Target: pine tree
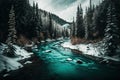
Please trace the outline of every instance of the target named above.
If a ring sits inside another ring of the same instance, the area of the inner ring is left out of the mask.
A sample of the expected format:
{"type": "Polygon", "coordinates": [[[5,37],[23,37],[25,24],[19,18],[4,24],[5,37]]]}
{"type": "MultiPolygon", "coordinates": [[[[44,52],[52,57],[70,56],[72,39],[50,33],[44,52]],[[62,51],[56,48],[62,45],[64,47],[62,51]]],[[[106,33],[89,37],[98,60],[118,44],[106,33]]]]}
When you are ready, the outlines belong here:
{"type": "Polygon", "coordinates": [[[85,31],[85,39],[88,39],[88,33],[89,35],[88,26],[88,21],[87,16],[88,10],[86,6],[86,16],[85,14],[84,19],[85,31]]]}
{"type": "Polygon", "coordinates": [[[99,35],[100,31],[99,33],[99,27],[97,26],[99,18],[98,15],[99,17],[99,8],[97,6],[94,10],[93,17],[92,27],[91,31],[93,32],[93,35],[92,35],[94,39],[100,37],[99,35]]]}
{"type": "MultiPolygon", "coordinates": [[[[41,25],[40,25],[42,22],[41,21],[41,17],[39,17],[39,12],[38,3],[36,3],[36,11],[34,12],[36,12],[35,16],[36,14],[35,18],[36,26],[36,32],[38,40],[40,41],[40,37],[41,25]],[[40,23],[40,22],[41,22],[41,23],[40,23]]],[[[40,16],[41,16],[41,15],[40,14],[40,16]]]]}
{"type": "Polygon", "coordinates": [[[71,36],[74,37],[75,37],[75,36],[76,30],[75,32],[76,29],[74,28],[76,28],[74,19],[73,17],[73,21],[71,31],[71,36]]]}
{"type": "Polygon", "coordinates": [[[62,35],[64,39],[66,37],[65,32],[65,27],[62,31],[62,35]]]}
{"type": "Polygon", "coordinates": [[[49,27],[48,25],[49,29],[48,28],[50,36],[52,39],[53,37],[53,27],[51,14],[49,12],[49,27]]]}
{"type": "Polygon", "coordinates": [[[110,0],[110,4],[108,8],[107,15],[108,16],[107,21],[107,25],[105,31],[105,39],[104,37],[105,43],[106,55],[112,56],[116,54],[116,50],[118,47],[119,42],[120,40],[119,31],[120,31],[117,23],[118,19],[117,21],[115,7],[114,2],[113,4],[110,0]]]}
{"type": "Polygon", "coordinates": [[[67,28],[65,31],[66,37],[69,37],[69,33],[67,28]]]}
{"type": "Polygon", "coordinates": [[[8,37],[6,41],[7,44],[15,44],[17,39],[16,31],[15,24],[16,26],[15,18],[15,14],[14,7],[12,5],[9,15],[9,20],[8,24],[9,22],[9,27],[8,31],[9,31],[8,37]]]}
{"type": "Polygon", "coordinates": [[[77,37],[82,38],[83,38],[85,34],[83,33],[85,33],[84,29],[85,31],[83,24],[83,11],[81,5],[81,3],[79,7],[78,5],[77,14],[76,22],[77,30],[77,35],[76,33],[77,37]]]}
{"type": "Polygon", "coordinates": [[[87,17],[88,29],[88,39],[92,39],[92,32],[93,34],[92,30],[93,26],[92,25],[93,19],[92,21],[93,16],[93,12],[94,12],[92,8],[92,1],[90,0],[90,7],[88,8],[87,17]]]}
{"type": "Polygon", "coordinates": [[[56,39],[57,37],[57,28],[54,29],[54,34],[53,38],[56,39]]]}

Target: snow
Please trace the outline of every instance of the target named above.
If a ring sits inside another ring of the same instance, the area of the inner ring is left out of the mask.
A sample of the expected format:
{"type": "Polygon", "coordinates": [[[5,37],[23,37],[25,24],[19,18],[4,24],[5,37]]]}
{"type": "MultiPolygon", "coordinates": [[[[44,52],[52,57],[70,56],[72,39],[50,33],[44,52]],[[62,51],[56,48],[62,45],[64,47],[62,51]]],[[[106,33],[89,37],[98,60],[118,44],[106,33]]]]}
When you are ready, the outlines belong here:
{"type": "Polygon", "coordinates": [[[34,45],[33,41],[31,44],[26,44],[25,47],[33,47],[34,45]]]}
{"type": "Polygon", "coordinates": [[[63,37],[59,37],[61,38],[57,38],[57,40],[63,40],[63,37]]]}
{"type": "Polygon", "coordinates": [[[65,24],[63,25],[62,26],[62,27],[67,29],[68,28],[70,27],[70,24],[65,24]]]}
{"type": "Polygon", "coordinates": [[[120,61],[120,57],[116,56],[118,57],[115,56],[111,57],[103,55],[105,54],[105,50],[104,47],[103,47],[99,45],[103,43],[102,42],[94,44],[82,44],[72,45],[70,41],[66,42],[65,42],[60,45],[63,46],[63,47],[73,49],[78,50],[82,52],[83,52],[83,54],[94,56],[99,57],[105,58],[103,59],[107,60],[120,61]]]}
{"type": "Polygon", "coordinates": [[[4,74],[3,77],[5,77],[9,76],[9,74],[4,74]]]}
{"type": "Polygon", "coordinates": [[[0,54],[2,54],[6,47],[7,49],[7,46],[6,45],[1,43],[0,48],[0,54]]]}
{"type": "Polygon", "coordinates": [[[50,42],[54,41],[54,39],[48,39],[45,41],[50,42]]]}
{"type": "Polygon", "coordinates": [[[108,60],[119,61],[120,61],[120,59],[118,58],[106,56],[104,58],[108,60]]]}
{"type": "Polygon", "coordinates": [[[100,53],[96,50],[98,49],[96,48],[91,44],[82,44],[76,45],[72,45],[70,41],[68,42],[66,42],[62,44],[61,45],[66,48],[75,49],[81,51],[85,54],[95,56],[99,56],[100,53]]]}
{"type": "MultiPolygon", "coordinates": [[[[15,70],[23,67],[24,66],[20,63],[18,61],[28,58],[30,58],[33,53],[30,53],[25,50],[22,48],[16,45],[13,45],[13,46],[15,49],[15,51],[14,51],[17,56],[18,57],[12,58],[8,57],[4,55],[3,56],[3,51],[7,48],[9,47],[5,44],[1,44],[0,47],[0,72],[6,69],[7,71],[8,72],[12,70],[15,70]]],[[[24,63],[27,64],[32,62],[27,61],[29,62],[24,63]]],[[[5,76],[7,75],[3,75],[3,77],[5,76]]]]}
{"type": "Polygon", "coordinates": [[[42,40],[41,42],[44,43],[46,42],[42,40]]]}
{"type": "Polygon", "coordinates": [[[2,55],[0,55],[0,72],[5,69],[7,69],[7,71],[15,70],[20,68],[24,66],[11,58],[6,57],[2,55]]]}
{"type": "Polygon", "coordinates": [[[23,64],[31,64],[33,62],[29,61],[27,61],[23,64]]]}
{"type": "Polygon", "coordinates": [[[28,53],[27,51],[20,47],[16,45],[12,45],[15,47],[15,52],[19,57],[14,59],[18,60],[17,61],[28,58],[30,58],[33,53],[28,53]]]}

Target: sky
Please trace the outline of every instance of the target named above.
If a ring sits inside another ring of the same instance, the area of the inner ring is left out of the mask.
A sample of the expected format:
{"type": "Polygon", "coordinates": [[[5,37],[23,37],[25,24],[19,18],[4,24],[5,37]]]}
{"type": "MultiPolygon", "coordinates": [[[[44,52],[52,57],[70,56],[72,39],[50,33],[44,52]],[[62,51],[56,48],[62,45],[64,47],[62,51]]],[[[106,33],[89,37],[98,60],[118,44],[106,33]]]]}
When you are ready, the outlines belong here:
{"type": "MultiPolygon", "coordinates": [[[[76,17],[77,6],[80,5],[81,2],[82,6],[82,7],[85,13],[85,9],[88,5],[89,7],[89,0],[30,0],[31,5],[33,1],[38,2],[39,8],[47,11],[57,15],[61,18],[63,18],[65,20],[69,22],[72,22],[73,21],[73,17],[76,17]]],[[[93,5],[94,4],[98,4],[99,2],[99,0],[92,0],[93,5]]]]}

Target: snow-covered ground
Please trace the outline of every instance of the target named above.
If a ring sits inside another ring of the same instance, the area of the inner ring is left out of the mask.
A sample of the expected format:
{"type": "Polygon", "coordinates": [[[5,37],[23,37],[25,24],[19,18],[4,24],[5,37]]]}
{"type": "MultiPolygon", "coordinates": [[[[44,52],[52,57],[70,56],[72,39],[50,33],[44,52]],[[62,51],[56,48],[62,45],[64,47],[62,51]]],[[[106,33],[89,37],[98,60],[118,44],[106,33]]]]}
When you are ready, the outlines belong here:
{"type": "Polygon", "coordinates": [[[103,55],[105,54],[104,47],[101,47],[100,44],[82,44],[72,45],[70,41],[66,42],[65,42],[60,45],[63,46],[63,47],[77,50],[81,51],[83,54],[91,55],[92,56],[101,57],[105,59],[110,59],[116,61],[120,61],[120,58],[116,56],[110,57],[103,55]]]}
{"type": "Polygon", "coordinates": [[[20,68],[24,66],[11,58],[5,57],[7,56],[0,55],[0,72],[5,69],[8,71],[15,70],[20,68]]]}
{"type": "Polygon", "coordinates": [[[8,57],[4,55],[3,56],[3,52],[7,47],[7,45],[3,44],[1,44],[0,47],[0,72],[4,70],[7,70],[9,73],[9,71],[18,69],[24,66],[20,63],[18,61],[28,58],[30,58],[33,53],[28,53],[27,51],[20,47],[16,45],[13,45],[13,46],[15,49],[15,51],[14,51],[17,56],[18,57],[12,58],[8,57]]]}
{"type": "Polygon", "coordinates": [[[18,55],[18,57],[13,59],[17,60],[16,61],[22,60],[28,58],[30,58],[33,53],[29,53],[24,49],[16,45],[12,45],[14,46],[16,55],[18,55]]]}
{"type": "Polygon", "coordinates": [[[97,49],[98,48],[96,48],[91,44],[84,44],[72,45],[70,41],[68,42],[66,42],[62,44],[61,45],[66,48],[75,49],[81,51],[85,54],[91,55],[94,56],[99,56],[100,54],[97,49]]]}

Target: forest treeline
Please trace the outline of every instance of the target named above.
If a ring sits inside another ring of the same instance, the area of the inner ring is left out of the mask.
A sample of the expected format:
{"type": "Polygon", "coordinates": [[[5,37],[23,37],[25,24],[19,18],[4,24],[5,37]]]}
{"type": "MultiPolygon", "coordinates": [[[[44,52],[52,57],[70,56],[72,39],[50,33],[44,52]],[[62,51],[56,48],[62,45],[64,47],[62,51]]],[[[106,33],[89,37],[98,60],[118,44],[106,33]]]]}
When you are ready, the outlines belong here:
{"type": "Polygon", "coordinates": [[[88,7],[86,7],[85,15],[83,17],[83,10],[80,3],[79,7],[78,5],[77,12],[76,21],[73,20],[73,23],[71,29],[71,40],[72,44],[76,44],[84,42],[85,44],[85,41],[91,41],[98,40],[103,41],[103,44],[107,52],[105,52],[109,55],[112,55],[116,53],[116,51],[118,48],[120,44],[120,1],[118,0],[100,0],[100,1],[99,5],[96,5],[92,4],[92,0],[90,0],[90,6],[88,7]]]}
{"type": "Polygon", "coordinates": [[[17,42],[25,44],[24,43],[24,41],[31,40],[35,41],[35,42],[43,40],[46,40],[48,38],[54,39],[63,36],[68,36],[68,31],[64,28],[60,28],[62,25],[67,23],[69,23],[64,20],[53,14],[45,11],[38,8],[38,3],[33,2],[32,7],[31,5],[29,1],[30,0],[0,0],[0,41],[5,43],[6,42],[9,40],[11,40],[12,41],[15,35],[17,37],[16,40],[17,42]]]}

